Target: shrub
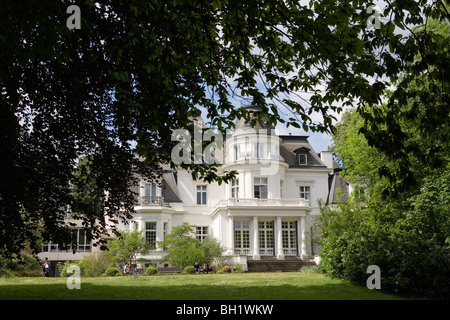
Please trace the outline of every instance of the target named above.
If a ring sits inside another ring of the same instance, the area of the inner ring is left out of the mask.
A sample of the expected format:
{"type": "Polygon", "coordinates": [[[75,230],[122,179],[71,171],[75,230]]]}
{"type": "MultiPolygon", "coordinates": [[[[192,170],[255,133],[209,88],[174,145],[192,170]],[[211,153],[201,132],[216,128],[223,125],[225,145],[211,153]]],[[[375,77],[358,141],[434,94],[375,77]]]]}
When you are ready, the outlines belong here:
{"type": "Polygon", "coordinates": [[[183,269],[182,273],[185,274],[195,274],[195,267],[193,266],[187,266],[183,269]]]}
{"type": "Polygon", "coordinates": [[[4,258],[0,258],[0,277],[10,277],[14,276],[23,277],[38,277],[43,276],[43,272],[42,267],[38,261],[34,257],[24,251],[19,254],[15,254],[13,258],[9,259],[4,258]]]}
{"type": "Polygon", "coordinates": [[[0,269],[0,278],[10,278],[14,277],[14,273],[11,271],[7,269],[0,269]]]}
{"type": "Polygon", "coordinates": [[[107,268],[104,273],[103,276],[109,276],[107,277],[116,276],[120,276],[121,274],[118,268],[114,267],[109,267],[111,268],[107,268]]]}
{"type": "Polygon", "coordinates": [[[43,277],[44,275],[42,269],[35,269],[33,270],[28,269],[24,270],[15,272],[15,275],[18,277],[43,277]]]}
{"type": "Polygon", "coordinates": [[[223,273],[231,273],[231,267],[227,265],[223,267],[222,270],[223,273]]]}
{"type": "Polygon", "coordinates": [[[238,273],[244,273],[243,268],[242,270],[242,265],[238,264],[236,265],[234,265],[233,268],[233,272],[238,273]]]}
{"type": "Polygon", "coordinates": [[[320,266],[329,275],[351,281],[364,286],[368,278],[367,267],[374,264],[381,269],[382,290],[399,294],[417,295],[447,299],[450,295],[450,286],[448,280],[450,273],[450,240],[448,236],[450,228],[450,212],[448,206],[450,195],[448,184],[450,172],[445,175],[445,181],[432,181],[424,185],[420,194],[390,202],[373,199],[363,207],[351,202],[339,205],[337,210],[322,209],[322,245],[320,266]]]}
{"type": "Polygon", "coordinates": [[[84,256],[77,264],[80,267],[82,276],[91,277],[97,277],[102,275],[106,270],[108,266],[108,263],[102,251],[99,253],[92,253],[84,256]]]}
{"type": "Polygon", "coordinates": [[[68,277],[72,275],[72,273],[68,273],[67,270],[68,269],[70,265],[79,265],[75,262],[67,261],[66,262],[57,264],[59,272],[61,277],[68,277]]]}
{"type": "Polygon", "coordinates": [[[154,266],[150,266],[146,269],[145,274],[148,275],[153,275],[158,273],[157,267],[156,269],[154,266]]]}

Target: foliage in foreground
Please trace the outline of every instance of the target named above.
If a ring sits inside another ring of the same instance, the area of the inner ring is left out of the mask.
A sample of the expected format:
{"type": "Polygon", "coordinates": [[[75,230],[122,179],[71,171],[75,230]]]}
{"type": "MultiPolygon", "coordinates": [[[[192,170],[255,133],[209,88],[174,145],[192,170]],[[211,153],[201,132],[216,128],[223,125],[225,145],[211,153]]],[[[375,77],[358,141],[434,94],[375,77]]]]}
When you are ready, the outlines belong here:
{"type": "MultiPolygon", "coordinates": [[[[450,207],[450,166],[447,153],[447,168],[437,169],[413,153],[409,155],[414,166],[410,168],[415,175],[416,185],[395,194],[385,192],[393,183],[379,175],[377,168],[382,166],[391,171],[396,170],[396,162],[386,160],[384,156],[371,147],[358,131],[363,125],[355,111],[349,111],[344,117],[334,138],[335,148],[339,159],[343,161],[346,180],[356,184],[359,191],[348,197],[346,203],[340,203],[333,207],[321,207],[321,235],[322,241],[321,266],[328,274],[364,285],[369,275],[365,272],[370,264],[380,266],[382,289],[387,291],[441,297],[450,297],[450,207]]],[[[402,119],[405,132],[410,132],[409,138],[412,144],[427,140],[414,129],[413,118],[402,119]]],[[[438,139],[435,144],[441,144],[438,139]]],[[[427,141],[428,146],[433,141],[427,141]]]]}
{"type": "Polygon", "coordinates": [[[448,170],[443,178],[431,181],[425,186],[422,194],[406,199],[400,203],[379,202],[371,201],[363,207],[352,199],[344,204],[339,204],[337,208],[322,208],[322,246],[320,267],[332,276],[348,280],[361,285],[366,285],[366,281],[369,276],[366,272],[369,265],[378,265],[381,271],[381,289],[389,292],[441,297],[450,297],[450,251],[450,190],[449,186],[450,170],[448,170]]]}

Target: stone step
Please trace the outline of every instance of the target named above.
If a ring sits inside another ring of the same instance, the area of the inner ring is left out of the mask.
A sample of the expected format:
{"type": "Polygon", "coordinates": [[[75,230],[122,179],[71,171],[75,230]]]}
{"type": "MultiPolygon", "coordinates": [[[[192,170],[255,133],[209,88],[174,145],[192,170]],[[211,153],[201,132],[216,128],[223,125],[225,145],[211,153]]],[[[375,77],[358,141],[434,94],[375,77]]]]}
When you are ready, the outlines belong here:
{"type": "Polygon", "coordinates": [[[294,272],[299,271],[302,267],[307,266],[312,266],[316,265],[315,262],[311,262],[298,260],[247,260],[248,272],[274,272],[278,271],[285,272],[294,272]]]}

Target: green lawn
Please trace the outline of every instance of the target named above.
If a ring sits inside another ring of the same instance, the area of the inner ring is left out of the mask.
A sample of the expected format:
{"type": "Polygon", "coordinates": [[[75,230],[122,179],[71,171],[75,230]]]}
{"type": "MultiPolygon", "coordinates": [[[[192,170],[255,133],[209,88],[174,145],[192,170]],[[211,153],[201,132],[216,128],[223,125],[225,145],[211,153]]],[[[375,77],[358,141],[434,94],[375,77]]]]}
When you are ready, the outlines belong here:
{"type": "Polygon", "coordinates": [[[316,274],[296,272],[292,273],[261,273],[190,275],[165,275],[130,277],[81,278],[81,289],[69,290],[66,285],[67,278],[0,278],[0,300],[14,299],[53,300],[65,299],[72,300],[113,300],[117,299],[128,300],[259,300],[303,300],[312,299],[371,300],[402,299],[401,297],[385,294],[377,290],[371,290],[342,281],[329,278],[321,274],[316,274]]]}

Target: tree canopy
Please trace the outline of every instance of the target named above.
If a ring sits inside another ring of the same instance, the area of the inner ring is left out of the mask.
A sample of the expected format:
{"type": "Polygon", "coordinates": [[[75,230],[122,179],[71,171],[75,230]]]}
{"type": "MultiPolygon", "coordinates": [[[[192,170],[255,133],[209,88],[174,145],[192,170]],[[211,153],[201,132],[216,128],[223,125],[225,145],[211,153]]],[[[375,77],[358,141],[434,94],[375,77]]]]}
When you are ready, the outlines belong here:
{"type": "MultiPolygon", "coordinates": [[[[27,243],[36,250],[39,239],[69,244],[68,229],[63,220],[67,207],[78,207],[72,189],[76,164],[81,156],[89,156],[89,175],[96,180],[95,187],[109,195],[101,199],[104,216],[115,220],[119,216],[125,218],[133,211],[134,195],[131,186],[136,185],[138,172],[151,178],[162,172],[159,163],[168,162],[175,142],[168,138],[175,129],[189,127],[189,118],[206,112],[208,124],[221,130],[230,128],[237,117],[249,118],[249,112],[232,104],[232,97],[244,98],[263,109],[254,122],[267,118],[270,125],[279,122],[306,130],[330,132],[335,113],[352,104],[378,105],[391,81],[397,81],[405,70],[424,74],[444,109],[448,107],[448,48],[438,42],[432,28],[423,28],[419,35],[412,27],[427,25],[428,19],[448,20],[449,16],[445,1],[386,1],[378,26],[367,26],[375,18],[371,1],[355,0],[306,2],[271,0],[236,1],[232,0],[202,1],[76,1],[80,14],[80,29],[68,29],[67,1],[17,1],[3,3],[0,12],[0,251],[4,254],[17,252],[27,243]],[[313,113],[319,113],[324,120],[319,122],[313,120],[313,113]]],[[[399,128],[387,118],[365,112],[364,118],[375,121],[367,140],[378,147],[389,150],[391,140],[401,147],[404,140],[395,138],[399,128]],[[387,123],[386,132],[377,139],[377,123],[387,123]]],[[[220,175],[215,165],[181,164],[195,175],[209,181],[228,181],[233,175],[220,175]]],[[[403,104],[408,97],[402,84],[409,79],[405,77],[391,96],[389,106],[403,104]]],[[[423,124],[429,128],[449,115],[436,111],[433,117],[425,117],[423,124]]],[[[393,157],[402,157],[404,150],[392,153],[393,157]]],[[[428,99],[416,91],[421,102],[428,99]]],[[[89,220],[90,212],[82,216],[89,220]]]]}

